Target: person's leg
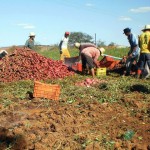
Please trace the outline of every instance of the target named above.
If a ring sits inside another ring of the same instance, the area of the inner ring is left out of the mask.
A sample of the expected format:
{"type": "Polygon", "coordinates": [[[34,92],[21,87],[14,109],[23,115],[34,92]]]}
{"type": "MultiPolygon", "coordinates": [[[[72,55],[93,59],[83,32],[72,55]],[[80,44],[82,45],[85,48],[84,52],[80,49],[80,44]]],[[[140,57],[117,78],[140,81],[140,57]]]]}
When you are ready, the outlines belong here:
{"type": "Polygon", "coordinates": [[[63,53],[61,54],[60,55],[60,60],[64,61],[64,57],[63,53]]]}
{"type": "Polygon", "coordinates": [[[94,68],[91,68],[91,72],[93,79],[95,76],[94,68]]]}
{"type": "Polygon", "coordinates": [[[63,50],[64,56],[65,57],[70,58],[70,54],[68,50],[69,49],[65,49],[63,50]]]}
{"type": "Polygon", "coordinates": [[[90,57],[86,55],[85,56],[86,60],[92,75],[92,77],[95,77],[94,66],[93,59],[90,57]]]}
{"type": "Polygon", "coordinates": [[[68,50],[69,49],[62,49],[62,54],[60,56],[60,60],[64,61],[65,56],[66,58],[70,58],[70,54],[68,50]]]}
{"type": "Polygon", "coordinates": [[[145,54],[145,63],[143,73],[143,78],[148,78],[150,75],[150,54],[145,54]]]}
{"type": "Polygon", "coordinates": [[[64,61],[64,49],[62,49],[62,54],[60,54],[60,60],[64,61]]]}
{"type": "Polygon", "coordinates": [[[82,67],[84,69],[86,69],[86,59],[84,55],[85,54],[81,54],[82,67]]]}
{"type": "Polygon", "coordinates": [[[86,59],[84,55],[85,54],[81,54],[82,67],[82,73],[85,74],[86,74],[86,59]]]}
{"type": "Polygon", "coordinates": [[[135,66],[135,72],[137,72],[138,68],[138,64],[139,56],[138,54],[135,58],[134,62],[133,63],[135,66]]]}
{"type": "Polygon", "coordinates": [[[140,56],[138,63],[137,77],[141,77],[142,73],[143,75],[144,70],[144,66],[146,61],[145,54],[146,53],[141,53],[140,56]]]}
{"type": "Polygon", "coordinates": [[[148,54],[146,54],[146,58],[147,64],[150,70],[150,53],[148,54]]]}
{"type": "Polygon", "coordinates": [[[126,63],[126,75],[130,75],[131,68],[133,61],[133,59],[131,58],[127,58],[126,63]]]}

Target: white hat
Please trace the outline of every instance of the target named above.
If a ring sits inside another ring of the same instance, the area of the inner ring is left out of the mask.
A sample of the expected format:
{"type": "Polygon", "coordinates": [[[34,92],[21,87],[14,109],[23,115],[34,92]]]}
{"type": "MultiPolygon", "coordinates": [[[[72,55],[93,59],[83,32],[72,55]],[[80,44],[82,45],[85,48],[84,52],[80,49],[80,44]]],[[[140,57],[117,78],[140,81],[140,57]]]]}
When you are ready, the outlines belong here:
{"type": "Polygon", "coordinates": [[[0,54],[4,53],[2,54],[7,54],[9,53],[5,50],[1,50],[0,53],[0,54]]]}
{"type": "Polygon", "coordinates": [[[35,36],[35,33],[34,32],[30,32],[29,36],[35,36]]]}
{"type": "Polygon", "coordinates": [[[102,55],[105,51],[106,50],[102,47],[100,48],[99,49],[102,55]]]}
{"type": "Polygon", "coordinates": [[[150,25],[145,25],[144,29],[141,30],[143,31],[149,29],[150,31],[150,25]]]}
{"type": "Polygon", "coordinates": [[[79,48],[81,44],[76,42],[74,45],[75,45],[75,47],[79,48]]]}

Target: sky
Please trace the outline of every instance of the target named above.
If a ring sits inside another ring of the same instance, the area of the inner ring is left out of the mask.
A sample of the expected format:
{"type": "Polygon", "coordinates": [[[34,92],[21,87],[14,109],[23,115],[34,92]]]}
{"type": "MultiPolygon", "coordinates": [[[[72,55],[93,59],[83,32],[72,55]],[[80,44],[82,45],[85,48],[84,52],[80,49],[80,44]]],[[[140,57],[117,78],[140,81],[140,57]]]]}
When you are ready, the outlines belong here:
{"type": "Polygon", "coordinates": [[[62,38],[65,31],[74,32],[82,32],[91,35],[95,39],[96,34],[96,41],[100,40],[105,42],[105,44],[109,44],[113,42],[119,45],[129,46],[129,44],[126,37],[123,33],[123,29],[127,27],[131,28],[132,33],[138,36],[146,24],[150,24],[150,0],[0,0],[0,47],[24,45],[29,36],[29,32],[35,32],[36,35],[35,40],[37,44],[46,45],[58,44],[62,38]]]}

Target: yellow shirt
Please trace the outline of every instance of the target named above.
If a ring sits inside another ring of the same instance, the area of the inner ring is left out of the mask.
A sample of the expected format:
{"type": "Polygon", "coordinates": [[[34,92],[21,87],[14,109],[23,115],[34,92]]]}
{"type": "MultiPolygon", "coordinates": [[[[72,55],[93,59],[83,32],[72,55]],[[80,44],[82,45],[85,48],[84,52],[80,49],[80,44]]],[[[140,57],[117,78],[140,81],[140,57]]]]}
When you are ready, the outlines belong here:
{"type": "Polygon", "coordinates": [[[142,33],[139,38],[139,44],[141,51],[140,49],[141,53],[150,53],[150,32],[148,31],[146,31],[142,33]]]}

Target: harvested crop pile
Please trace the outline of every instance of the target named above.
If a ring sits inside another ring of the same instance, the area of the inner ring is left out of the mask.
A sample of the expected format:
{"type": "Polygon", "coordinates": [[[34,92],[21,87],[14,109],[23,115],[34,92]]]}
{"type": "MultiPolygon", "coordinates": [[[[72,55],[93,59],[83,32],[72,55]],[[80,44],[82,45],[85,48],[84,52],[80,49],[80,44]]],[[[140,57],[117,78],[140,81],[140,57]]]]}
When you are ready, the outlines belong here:
{"type": "Polygon", "coordinates": [[[34,79],[35,80],[43,80],[50,79],[63,78],[67,76],[73,75],[73,72],[69,71],[67,67],[61,62],[63,61],[55,61],[40,55],[34,51],[30,50],[31,49],[16,48],[13,54],[6,57],[1,60],[0,65],[0,82],[8,82],[22,80],[34,79]]]}
{"type": "Polygon", "coordinates": [[[100,83],[98,84],[105,83],[107,82],[104,80],[94,79],[88,78],[83,81],[79,82],[77,82],[74,84],[77,86],[83,86],[90,87],[90,86],[100,83]]]}

